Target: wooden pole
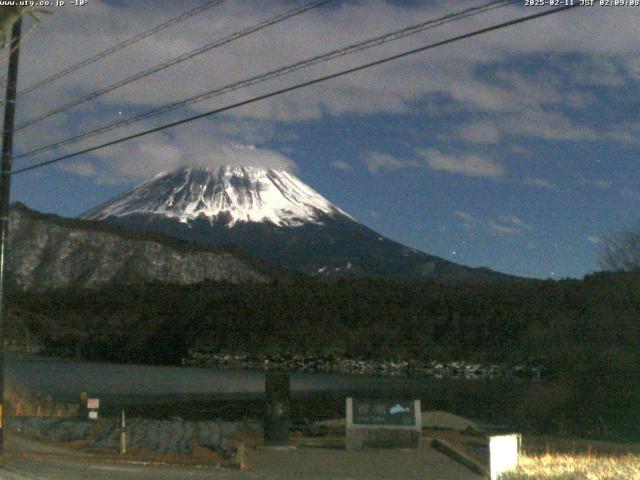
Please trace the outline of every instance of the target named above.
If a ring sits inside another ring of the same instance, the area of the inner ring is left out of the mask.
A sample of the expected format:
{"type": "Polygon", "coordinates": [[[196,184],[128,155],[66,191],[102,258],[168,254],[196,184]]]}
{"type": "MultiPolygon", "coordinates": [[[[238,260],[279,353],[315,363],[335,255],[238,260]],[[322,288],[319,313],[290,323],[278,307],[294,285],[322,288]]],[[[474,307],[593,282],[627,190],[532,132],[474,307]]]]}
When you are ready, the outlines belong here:
{"type": "Polygon", "coordinates": [[[2,139],[2,149],[0,169],[0,453],[4,452],[4,418],[5,414],[4,403],[4,327],[6,320],[6,307],[5,303],[7,247],[8,240],[11,175],[12,165],[13,133],[15,114],[16,95],[18,74],[19,50],[22,20],[19,16],[13,25],[11,36],[10,51],[4,115],[4,125],[2,139]]]}

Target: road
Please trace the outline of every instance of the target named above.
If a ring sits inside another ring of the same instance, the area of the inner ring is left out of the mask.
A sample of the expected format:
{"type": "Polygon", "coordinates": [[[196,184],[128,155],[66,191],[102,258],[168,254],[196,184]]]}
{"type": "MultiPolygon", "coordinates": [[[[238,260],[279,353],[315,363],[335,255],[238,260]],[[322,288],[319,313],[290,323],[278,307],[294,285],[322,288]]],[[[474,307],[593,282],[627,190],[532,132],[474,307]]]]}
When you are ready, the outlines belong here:
{"type": "Polygon", "coordinates": [[[63,451],[59,448],[40,447],[34,442],[13,444],[13,450],[9,449],[0,467],[0,479],[5,480],[85,480],[134,480],[151,478],[162,480],[279,480],[283,479],[334,480],[478,480],[482,478],[428,446],[416,451],[404,450],[368,450],[355,452],[328,448],[300,448],[296,450],[278,451],[248,449],[246,453],[246,466],[244,470],[207,469],[177,466],[98,462],[95,458],[76,454],[66,457],[59,456],[63,451]],[[25,454],[25,449],[32,450],[25,454]]]}

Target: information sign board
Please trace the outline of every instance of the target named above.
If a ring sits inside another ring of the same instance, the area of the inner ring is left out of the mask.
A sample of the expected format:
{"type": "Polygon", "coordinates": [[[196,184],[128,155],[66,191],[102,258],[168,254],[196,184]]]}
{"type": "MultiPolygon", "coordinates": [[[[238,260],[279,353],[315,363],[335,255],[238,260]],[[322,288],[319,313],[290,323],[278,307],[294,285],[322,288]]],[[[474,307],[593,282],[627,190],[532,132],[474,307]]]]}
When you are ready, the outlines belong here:
{"type": "Polygon", "coordinates": [[[385,448],[418,448],[420,443],[422,428],[420,400],[390,399],[374,399],[346,398],[346,438],[345,445],[347,449],[356,449],[368,447],[385,448]]]}
{"type": "Polygon", "coordinates": [[[367,399],[353,399],[353,425],[369,425],[406,426],[415,426],[416,422],[415,405],[415,401],[403,401],[367,399]]]}

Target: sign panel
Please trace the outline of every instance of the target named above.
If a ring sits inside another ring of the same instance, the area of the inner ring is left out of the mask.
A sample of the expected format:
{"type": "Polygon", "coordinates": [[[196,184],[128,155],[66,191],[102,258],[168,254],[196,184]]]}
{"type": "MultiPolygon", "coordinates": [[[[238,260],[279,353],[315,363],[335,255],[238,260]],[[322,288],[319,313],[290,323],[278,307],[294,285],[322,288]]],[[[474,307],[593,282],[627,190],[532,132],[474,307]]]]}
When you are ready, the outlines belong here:
{"type": "Polygon", "coordinates": [[[92,410],[93,411],[89,411],[88,418],[92,420],[97,420],[98,418],[98,411],[92,410]]]}
{"type": "Polygon", "coordinates": [[[345,446],[348,450],[371,447],[376,448],[419,448],[422,430],[420,400],[386,399],[369,399],[347,398],[346,403],[346,431],[345,446]]]}
{"type": "Polygon", "coordinates": [[[90,398],[88,399],[87,400],[87,408],[91,410],[95,410],[99,409],[100,402],[99,399],[95,398],[90,398]]]}
{"type": "Polygon", "coordinates": [[[491,480],[497,480],[503,474],[516,468],[518,464],[521,439],[520,434],[512,434],[510,435],[501,435],[489,437],[490,471],[491,480]]]}
{"type": "Polygon", "coordinates": [[[380,425],[406,427],[416,426],[415,401],[403,401],[368,399],[353,399],[352,410],[353,408],[353,425],[380,425]]]}

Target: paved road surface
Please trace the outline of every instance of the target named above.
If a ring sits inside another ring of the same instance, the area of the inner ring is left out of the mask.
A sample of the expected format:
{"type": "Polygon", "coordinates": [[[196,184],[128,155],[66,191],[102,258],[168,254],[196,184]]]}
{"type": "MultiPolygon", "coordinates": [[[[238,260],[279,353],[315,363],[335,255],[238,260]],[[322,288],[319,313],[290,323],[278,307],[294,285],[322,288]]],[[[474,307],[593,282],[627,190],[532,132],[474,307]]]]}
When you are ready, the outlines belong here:
{"type": "MultiPolygon", "coordinates": [[[[0,469],[0,479],[5,480],[82,480],[137,480],[141,479],[180,480],[186,479],[195,480],[278,480],[285,479],[326,480],[399,480],[477,480],[481,478],[442,454],[428,447],[417,451],[401,450],[374,450],[351,452],[336,449],[302,448],[291,451],[266,451],[249,449],[246,453],[247,468],[243,471],[215,469],[208,470],[180,467],[158,466],[146,466],[131,464],[101,463],[80,455],[70,458],[41,458],[41,453],[60,453],[60,449],[49,451],[44,447],[38,452],[19,457],[11,450],[0,469]]],[[[25,444],[13,444],[24,452],[25,444]]]]}

